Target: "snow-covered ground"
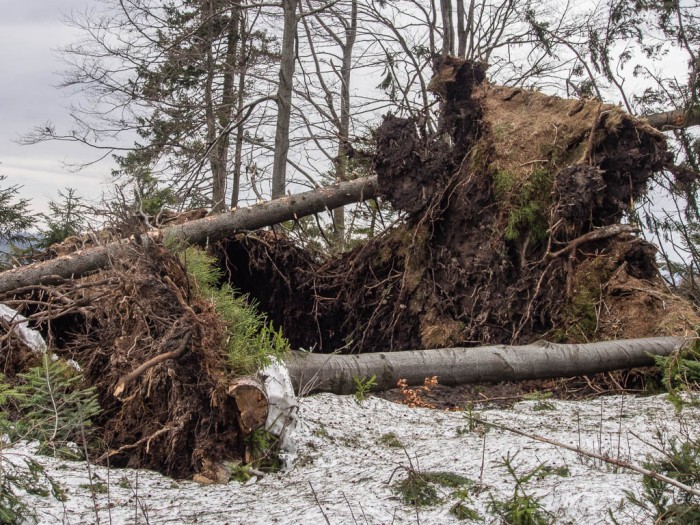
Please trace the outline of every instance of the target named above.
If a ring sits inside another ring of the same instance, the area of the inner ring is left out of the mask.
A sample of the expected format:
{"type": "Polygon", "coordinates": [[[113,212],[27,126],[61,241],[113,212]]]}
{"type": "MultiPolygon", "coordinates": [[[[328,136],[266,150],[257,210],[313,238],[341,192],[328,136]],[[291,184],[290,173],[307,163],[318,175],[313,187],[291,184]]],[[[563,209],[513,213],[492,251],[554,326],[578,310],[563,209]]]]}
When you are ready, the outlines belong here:
{"type": "MultiPolygon", "coordinates": [[[[650,523],[650,518],[629,502],[624,491],[641,492],[641,476],[577,454],[501,430],[473,428],[466,412],[447,412],[410,408],[373,397],[358,405],[353,398],[322,394],[300,400],[299,459],[289,473],[268,475],[248,482],[205,486],[189,481],[175,481],[152,472],[91,467],[93,486],[109,488],[92,499],[86,463],[61,461],[33,455],[66,490],[68,498],[64,503],[49,497],[27,496],[41,524],[131,523],[256,524],[438,524],[463,523],[449,512],[460,497],[488,523],[500,521],[487,511],[491,499],[505,500],[513,495],[515,482],[502,463],[509,454],[519,476],[543,464],[557,473],[535,477],[522,488],[538,499],[552,523],[569,524],[613,523],[609,510],[619,524],[650,523]],[[455,496],[456,489],[435,485],[441,502],[433,506],[417,508],[403,502],[393,486],[407,476],[408,467],[420,472],[447,471],[469,478],[477,488],[455,496]]],[[[525,401],[508,410],[476,407],[475,416],[639,465],[660,444],[656,435],[699,434],[700,411],[687,407],[679,417],[664,396],[646,397],[616,396],[584,401],[525,401]]],[[[27,444],[4,451],[8,454],[30,454],[27,444]]]]}

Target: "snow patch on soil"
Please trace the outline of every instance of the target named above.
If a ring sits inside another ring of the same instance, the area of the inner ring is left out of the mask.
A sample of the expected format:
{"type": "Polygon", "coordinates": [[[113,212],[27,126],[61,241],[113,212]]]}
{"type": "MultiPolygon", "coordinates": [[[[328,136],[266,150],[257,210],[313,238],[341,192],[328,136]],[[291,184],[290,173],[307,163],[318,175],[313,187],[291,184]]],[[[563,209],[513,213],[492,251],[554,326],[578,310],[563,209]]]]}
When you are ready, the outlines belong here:
{"type": "MultiPolygon", "coordinates": [[[[130,523],[280,524],[438,524],[461,523],[449,511],[457,500],[453,489],[436,486],[442,502],[432,507],[418,509],[403,503],[391,484],[404,478],[410,465],[421,471],[449,471],[471,479],[484,489],[466,503],[489,522],[498,522],[486,509],[491,498],[506,499],[513,495],[514,481],[499,463],[510,454],[522,474],[542,464],[567,470],[568,476],[550,475],[534,479],[525,487],[552,516],[552,523],[589,524],[612,523],[607,511],[611,510],[619,524],[643,523],[649,519],[626,500],[625,491],[641,492],[641,476],[556,447],[500,430],[473,428],[465,412],[444,412],[427,409],[414,409],[373,397],[358,405],[352,397],[323,394],[299,400],[299,425],[296,435],[299,457],[293,470],[244,483],[202,486],[190,481],[175,481],[153,472],[92,467],[93,484],[109,489],[92,497],[86,463],[61,461],[33,454],[31,445],[25,443],[5,450],[4,454],[31,456],[45,466],[49,474],[65,487],[68,499],[64,503],[49,497],[26,495],[41,524],[130,523]],[[385,436],[392,433],[401,445],[385,436]]],[[[679,417],[664,396],[646,397],[614,396],[585,401],[530,401],[517,403],[512,409],[474,408],[477,417],[638,464],[658,446],[657,432],[672,436],[682,431],[694,438],[700,429],[699,410],[687,407],[679,417]]]]}

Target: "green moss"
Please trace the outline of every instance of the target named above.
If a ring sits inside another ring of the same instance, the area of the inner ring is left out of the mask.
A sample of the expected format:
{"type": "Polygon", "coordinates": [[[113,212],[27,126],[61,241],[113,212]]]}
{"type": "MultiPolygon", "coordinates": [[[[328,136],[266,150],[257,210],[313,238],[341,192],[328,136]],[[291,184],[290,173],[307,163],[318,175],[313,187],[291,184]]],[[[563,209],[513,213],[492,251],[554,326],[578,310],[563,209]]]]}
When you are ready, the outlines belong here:
{"type": "Polygon", "coordinates": [[[391,432],[382,435],[379,439],[379,443],[387,447],[392,448],[403,448],[404,446],[402,442],[398,438],[395,433],[391,432]]]}
{"type": "Polygon", "coordinates": [[[547,239],[549,225],[548,220],[548,210],[552,203],[552,192],[553,178],[550,172],[540,169],[534,171],[524,180],[506,170],[498,170],[493,173],[494,194],[505,216],[504,239],[513,241],[526,233],[535,241],[547,239]]]}
{"type": "Polygon", "coordinates": [[[582,288],[574,297],[571,303],[571,316],[575,319],[574,328],[583,337],[587,338],[591,336],[596,332],[597,326],[597,314],[596,305],[599,299],[599,293],[597,294],[592,290],[588,288],[582,288]]]}
{"type": "Polygon", "coordinates": [[[587,262],[576,270],[574,277],[574,285],[561,314],[561,320],[558,324],[561,328],[554,333],[555,340],[562,342],[569,341],[577,342],[581,341],[585,342],[591,340],[595,335],[598,329],[598,310],[601,299],[603,288],[612,275],[614,265],[610,265],[610,258],[606,256],[600,256],[595,259],[587,262]]]}

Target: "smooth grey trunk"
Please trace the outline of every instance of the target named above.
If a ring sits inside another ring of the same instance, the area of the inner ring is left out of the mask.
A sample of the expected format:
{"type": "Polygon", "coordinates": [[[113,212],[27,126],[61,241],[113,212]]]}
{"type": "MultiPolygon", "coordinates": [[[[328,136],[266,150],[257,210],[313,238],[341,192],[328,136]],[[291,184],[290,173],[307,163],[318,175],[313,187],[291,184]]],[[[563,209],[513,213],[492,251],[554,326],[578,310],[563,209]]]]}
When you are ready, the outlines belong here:
{"type": "Polygon", "coordinates": [[[454,56],[454,32],[452,16],[452,4],[451,0],[440,0],[440,5],[442,20],[443,37],[442,52],[442,57],[454,56]]]}
{"type": "Polygon", "coordinates": [[[653,114],[645,116],[651,126],[663,131],[679,128],[686,128],[700,125],[700,109],[691,109],[687,110],[677,110],[653,114]]]}
{"type": "MultiPolygon", "coordinates": [[[[352,68],[352,57],[357,34],[357,0],[352,0],[351,7],[350,21],[346,29],[345,43],[342,47],[342,61],[340,73],[341,80],[340,103],[340,127],[338,131],[339,142],[338,147],[338,159],[336,167],[336,182],[342,182],[348,180],[348,166],[349,156],[351,152],[349,139],[350,135],[350,88],[352,68]]],[[[333,218],[335,230],[335,237],[340,249],[345,245],[345,207],[338,207],[333,212],[333,218]]]]}
{"type": "Polygon", "coordinates": [[[466,36],[467,34],[465,26],[464,0],[456,0],[457,18],[457,40],[458,44],[457,49],[457,56],[461,58],[465,58],[466,52],[466,36]]]}
{"type": "MultiPolygon", "coordinates": [[[[240,39],[237,56],[237,64],[239,76],[237,98],[237,115],[242,115],[245,98],[245,88],[247,67],[248,65],[247,31],[245,25],[245,17],[239,16],[240,27],[239,34],[240,39]]],[[[236,134],[234,155],[233,176],[230,204],[230,209],[237,208],[240,194],[240,183],[242,175],[242,155],[244,140],[244,120],[240,118],[236,128],[236,134]]]]}
{"type": "Polygon", "coordinates": [[[161,238],[179,239],[190,244],[203,244],[216,241],[241,231],[257,229],[289,220],[293,220],[329,209],[372,198],[377,195],[377,177],[373,176],[290,196],[226,213],[215,214],[202,219],[143,234],[135,241],[126,240],[83,250],[72,254],[42,262],[16,268],[0,273],[0,294],[22,287],[40,284],[54,284],[67,279],[78,278],[108,266],[116,258],[138,254],[136,244],[146,245],[161,238]]]}
{"type": "Polygon", "coordinates": [[[274,157],[272,179],[272,199],[276,199],[284,196],[286,184],[286,170],[289,145],[289,135],[293,81],[296,60],[297,14],[298,0],[282,0],[284,22],[283,31],[279,80],[277,95],[277,103],[278,111],[276,127],[274,157]]]}
{"type": "Polygon", "coordinates": [[[289,372],[297,392],[309,393],[322,391],[348,395],[356,390],[355,378],[364,379],[376,376],[376,390],[395,388],[399,379],[404,379],[409,386],[422,385],[426,377],[437,376],[440,385],[454,385],[577,376],[650,365],[654,363],[652,355],[667,356],[680,349],[689,340],[681,337],[660,337],[653,338],[610,341],[584,344],[557,344],[544,341],[522,346],[499,345],[468,348],[453,348],[350,355],[330,355],[295,352],[287,361],[289,372]]]}

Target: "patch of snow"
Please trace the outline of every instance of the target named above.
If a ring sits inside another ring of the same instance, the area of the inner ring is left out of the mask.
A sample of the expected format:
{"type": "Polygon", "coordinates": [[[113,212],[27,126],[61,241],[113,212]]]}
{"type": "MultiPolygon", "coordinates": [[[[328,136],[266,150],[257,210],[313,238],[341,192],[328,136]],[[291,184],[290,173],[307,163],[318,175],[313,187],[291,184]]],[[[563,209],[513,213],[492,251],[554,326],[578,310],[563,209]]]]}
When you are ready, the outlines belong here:
{"type": "Polygon", "coordinates": [[[18,335],[21,341],[34,352],[43,354],[47,352],[47,346],[41,334],[37,331],[27,326],[28,319],[13,309],[4,304],[0,304],[0,318],[11,325],[18,335]]]}
{"type": "MultiPolygon", "coordinates": [[[[534,479],[524,487],[559,524],[590,524],[613,523],[609,510],[620,524],[649,523],[639,509],[627,501],[625,491],[640,492],[642,476],[544,443],[493,428],[485,433],[471,427],[466,412],[448,412],[410,408],[373,397],[358,405],[352,397],[323,394],[299,400],[299,424],[296,435],[299,458],[291,470],[242,483],[202,486],[189,481],[176,481],[152,472],[91,467],[92,483],[108,485],[108,492],[91,495],[86,463],[70,462],[34,455],[30,446],[22,443],[2,453],[31,456],[45,466],[48,473],[65,487],[69,499],[63,503],[50,497],[25,495],[41,524],[147,524],[227,524],[232,525],[313,524],[462,524],[448,511],[457,500],[452,489],[436,486],[443,502],[431,507],[417,509],[403,503],[391,484],[405,477],[409,466],[424,472],[447,471],[469,478],[484,489],[466,503],[492,524],[499,521],[486,510],[491,498],[506,499],[513,495],[515,483],[501,463],[509,456],[522,474],[540,465],[566,469],[568,476],[549,475],[534,479]],[[404,447],[392,447],[382,438],[392,432],[404,447]]],[[[547,401],[547,411],[536,401],[520,402],[511,409],[475,408],[477,417],[640,465],[658,444],[655,434],[674,435],[681,431],[695,437],[700,429],[700,411],[688,406],[679,417],[664,396],[646,397],[616,396],[584,401],[547,401]]]]}
{"type": "Polygon", "coordinates": [[[297,426],[298,403],[287,367],[282,361],[273,358],[271,363],[262,369],[259,374],[263,381],[268,400],[268,415],[264,428],[279,439],[279,457],[282,464],[282,470],[286,472],[292,468],[297,458],[297,448],[294,436],[297,426]]]}
{"type": "MultiPolygon", "coordinates": [[[[16,332],[20,340],[32,351],[39,354],[46,354],[48,350],[47,344],[39,331],[28,327],[28,319],[15,310],[4,304],[0,304],[0,318],[10,325],[12,330],[16,332]]],[[[71,367],[80,372],[81,368],[76,361],[69,359],[67,362],[71,367]]],[[[54,362],[59,358],[53,354],[50,357],[54,362]]]]}

